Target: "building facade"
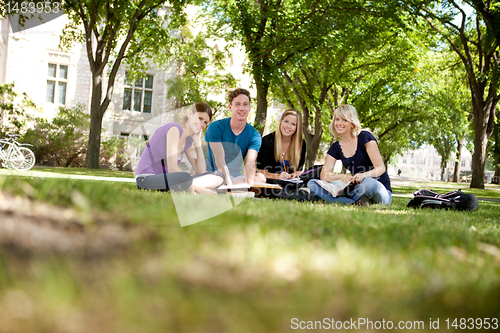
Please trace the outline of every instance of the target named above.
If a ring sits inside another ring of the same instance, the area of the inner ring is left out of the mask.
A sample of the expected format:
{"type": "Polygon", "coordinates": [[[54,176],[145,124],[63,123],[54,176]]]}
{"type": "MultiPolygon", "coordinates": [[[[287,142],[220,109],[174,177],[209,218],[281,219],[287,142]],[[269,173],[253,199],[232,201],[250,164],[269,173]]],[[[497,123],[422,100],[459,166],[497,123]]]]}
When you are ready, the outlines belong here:
{"type": "MultiPolygon", "coordinates": [[[[29,29],[13,33],[8,19],[0,19],[0,83],[15,83],[16,91],[26,93],[43,111],[42,116],[50,118],[56,115],[59,106],[73,107],[79,103],[84,105],[85,112],[90,112],[92,78],[85,45],[76,43],[70,51],[62,52],[59,48],[60,36],[67,22],[67,17],[63,15],[53,20],[29,29]]],[[[155,119],[165,119],[164,115],[175,108],[175,100],[167,98],[168,87],[166,81],[175,77],[179,70],[176,64],[168,65],[166,70],[159,69],[152,64],[144,77],[132,81],[128,80],[126,67],[122,65],[117,73],[111,102],[103,118],[104,136],[127,136],[143,124],[155,119]]],[[[245,55],[242,50],[235,49],[227,60],[227,71],[232,74],[243,87],[249,87],[251,79],[248,74],[243,74],[245,55]]],[[[224,42],[211,41],[213,49],[224,48],[224,42]]],[[[225,96],[210,98],[225,101],[225,96]]],[[[190,8],[191,13],[195,13],[196,9],[190,8]]]]}
{"type": "MultiPolygon", "coordinates": [[[[404,154],[399,156],[396,165],[389,168],[392,175],[397,175],[399,170],[401,170],[400,175],[403,177],[407,177],[434,180],[441,180],[441,158],[435,148],[431,145],[426,145],[416,150],[407,152],[404,154]]],[[[463,181],[472,173],[472,154],[463,146],[459,168],[459,175],[463,181]]],[[[452,155],[446,165],[444,175],[444,180],[451,180],[454,172],[456,157],[452,155]]]]}

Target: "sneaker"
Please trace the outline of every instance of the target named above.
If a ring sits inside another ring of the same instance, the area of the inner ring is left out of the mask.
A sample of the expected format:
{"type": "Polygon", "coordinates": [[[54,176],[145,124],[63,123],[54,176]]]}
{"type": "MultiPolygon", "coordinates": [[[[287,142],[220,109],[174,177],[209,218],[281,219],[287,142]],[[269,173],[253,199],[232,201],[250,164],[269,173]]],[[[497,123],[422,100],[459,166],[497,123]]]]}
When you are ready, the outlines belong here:
{"type": "Polygon", "coordinates": [[[369,206],[370,204],[370,200],[366,195],[362,195],[356,202],[357,205],[364,206],[369,206]]]}

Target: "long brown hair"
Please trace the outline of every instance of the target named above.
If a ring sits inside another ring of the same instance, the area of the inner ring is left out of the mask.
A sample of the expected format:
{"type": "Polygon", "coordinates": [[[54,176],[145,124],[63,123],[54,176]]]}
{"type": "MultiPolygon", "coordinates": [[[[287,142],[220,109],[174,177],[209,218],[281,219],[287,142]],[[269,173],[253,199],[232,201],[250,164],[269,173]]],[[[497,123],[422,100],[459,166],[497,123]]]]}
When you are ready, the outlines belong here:
{"type": "Polygon", "coordinates": [[[275,157],[276,161],[280,161],[282,157],[282,140],[281,125],[285,117],[289,115],[293,115],[297,118],[296,131],[292,136],[290,146],[288,149],[288,153],[289,161],[292,171],[292,172],[297,171],[298,167],[301,157],[303,140],[302,135],[302,120],[300,112],[296,110],[292,109],[287,109],[282,115],[278,124],[275,135],[275,157]]]}

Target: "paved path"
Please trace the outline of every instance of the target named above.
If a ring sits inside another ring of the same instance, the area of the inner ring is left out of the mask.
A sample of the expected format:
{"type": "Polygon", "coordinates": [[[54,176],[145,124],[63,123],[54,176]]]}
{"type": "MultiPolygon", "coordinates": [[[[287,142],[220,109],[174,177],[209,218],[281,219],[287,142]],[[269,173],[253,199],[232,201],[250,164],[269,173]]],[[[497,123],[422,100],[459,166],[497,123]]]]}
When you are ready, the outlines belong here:
{"type": "Polygon", "coordinates": [[[33,170],[27,171],[19,171],[3,169],[0,169],[0,175],[12,175],[33,177],[48,178],[58,178],[75,179],[94,180],[105,181],[124,182],[128,182],[135,183],[135,179],[133,178],[110,177],[96,176],[80,175],[60,174],[62,173],[45,172],[33,170]]]}

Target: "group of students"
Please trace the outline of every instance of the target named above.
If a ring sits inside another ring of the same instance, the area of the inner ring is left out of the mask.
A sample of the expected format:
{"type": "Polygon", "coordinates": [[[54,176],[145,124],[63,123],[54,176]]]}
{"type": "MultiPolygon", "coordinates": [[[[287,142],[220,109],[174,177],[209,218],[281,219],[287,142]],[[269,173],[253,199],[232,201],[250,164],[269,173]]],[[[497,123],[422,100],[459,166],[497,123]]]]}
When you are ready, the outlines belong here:
{"type": "MultiPolygon", "coordinates": [[[[301,175],[305,162],[306,144],[302,136],[302,121],[300,113],[295,110],[286,110],[280,118],[276,131],[263,137],[247,121],[251,106],[251,96],[248,90],[239,88],[227,93],[231,117],[212,122],[212,108],[205,102],[199,102],[173,122],[160,126],[150,138],[138,164],[136,172],[137,186],[141,189],[182,191],[211,194],[222,184],[231,185],[241,183],[265,182],[272,179],[281,180],[296,178],[301,175]],[[195,175],[182,171],[179,166],[184,153],[194,170],[195,175]],[[205,140],[208,144],[206,160],[202,150],[201,133],[206,128],[205,140]]],[[[325,163],[322,169],[320,179],[326,181],[342,180],[356,184],[354,190],[337,197],[333,196],[321,187],[315,179],[308,182],[307,186],[313,195],[326,201],[350,204],[356,203],[365,205],[371,203],[390,204],[392,199],[392,188],[375,137],[367,130],[362,130],[356,110],[352,105],[342,105],[334,111],[333,119],[329,127],[335,141],[328,151],[325,163]],[[341,160],[344,166],[351,174],[340,174],[332,172],[337,160],[341,160]]]]}

